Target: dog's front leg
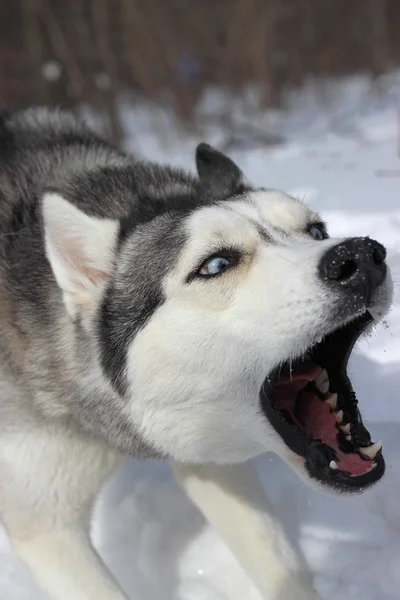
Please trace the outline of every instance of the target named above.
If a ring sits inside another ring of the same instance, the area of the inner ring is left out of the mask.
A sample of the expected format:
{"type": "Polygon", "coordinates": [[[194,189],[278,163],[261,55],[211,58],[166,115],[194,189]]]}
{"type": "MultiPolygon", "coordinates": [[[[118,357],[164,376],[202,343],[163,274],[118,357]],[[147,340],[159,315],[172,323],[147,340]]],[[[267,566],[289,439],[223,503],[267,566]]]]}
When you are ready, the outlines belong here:
{"type": "Polygon", "coordinates": [[[294,556],[293,550],[290,546],[278,521],[272,516],[267,499],[256,473],[250,463],[228,466],[191,466],[174,463],[172,466],[176,476],[189,496],[200,509],[208,520],[221,534],[244,569],[261,593],[263,598],[270,600],[318,600],[318,596],[313,588],[310,577],[302,571],[296,563],[297,573],[290,569],[279,557],[285,554],[294,556]]]}
{"type": "Polygon", "coordinates": [[[93,548],[88,535],[84,528],[76,525],[62,530],[60,529],[41,534],[28,540],[12,540],[13,549],[30,570],[37,582],[48,595],[51,600],[128,600],[93,548]]]}
{"type": "Polygon", "coordinates": [[[90,538],[90,521],[92,505],[101,487],[119,463],[119,456],[105,445],[86,436],[59,427],[43,425],[39,428],[32,424],[27,430],[0,437],[0,515],[8,533],[12,547],[19,558],[29,569],[37,582],[52,600],[128,600],[92,546],[90,538]]]}

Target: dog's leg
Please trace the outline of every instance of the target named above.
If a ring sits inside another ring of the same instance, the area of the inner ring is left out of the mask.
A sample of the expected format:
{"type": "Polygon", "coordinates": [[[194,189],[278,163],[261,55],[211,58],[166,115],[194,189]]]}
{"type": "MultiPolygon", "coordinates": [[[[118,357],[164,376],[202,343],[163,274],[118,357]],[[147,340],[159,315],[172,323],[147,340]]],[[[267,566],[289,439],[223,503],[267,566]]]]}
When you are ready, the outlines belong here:
{"type": "Polygon", "coordinates": [[[63,530],[59,524],[56,531],[39,534],[28,540],[13,540],[12,546],[19,557],[30,570],[37,582],[48,595],[51,600],[128,600],[125,596],[92,547],[88,533],[84,527],[67,525],[63,530]]]}
{"type": "Polygon", "coordinates": [[[117,464],[119,458],[101,443],[60,430],[50,432],[44,427],[39,431],[30,431],[20,435],[5,436],[0,442],[0,514],[8,532],[13,549],[30,570],[37,582],[47,593],[51,600],[127,600],[125,596],[93,548],[90,539],[90,515],[94,499],[100,488],[117,464]]]}
{"type": "Polygon", "coordinates": [[[174,463],[172,466],[176,476],[189,496],[200,509],[208,520],[221,534],[244,569],[261,593],[263,598],[270,600],[319,600],[308,576],[298,568],[297,574],[279,559],[279,555],[288,554],[294,555],[279,523],[271,514],[267,499],[255,471],[250,463],[230,466],[189,466],[174,463]]]}

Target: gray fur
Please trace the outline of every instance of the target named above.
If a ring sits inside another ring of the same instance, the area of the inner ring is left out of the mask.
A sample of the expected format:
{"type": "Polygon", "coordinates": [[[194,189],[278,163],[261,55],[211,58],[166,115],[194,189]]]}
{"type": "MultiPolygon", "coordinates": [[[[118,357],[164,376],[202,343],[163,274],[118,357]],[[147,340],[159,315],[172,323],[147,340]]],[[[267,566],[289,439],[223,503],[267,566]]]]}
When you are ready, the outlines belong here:
{"type": "MultiPolygon", "coordinates": [[[[0,115],[0,352],[2,385],[13,391],[3,395],[2,423],[11,422],[3,413],[18,397],[26,412],[47,420],[60,419],[70,421],[96,435],[104,436],[121,450],[137,455],[153,456],[158,454],[138,439],[132,443],[132,425],[125,422],[121,408],[123,404],[125,351],[129,342],[163,300],[160,283],[184,241],[181,216],[210,201],[215,178],[212,172],[208,182],[206,168],[202,182],[179,170],[136,161],[99,138],[69,113],[38,108],[0,115]],[[109,284],[98,316],[98,326],[91,339],[79,324],[67,318],[59,289],[45,255],[40,200],[46,190],[55,190],[89,215],[120,220],[118,269],[109,284]],[[86,374],[95,368],[93,361],[94,346],[100,346],[103,367],[111,383],[108,390],[87,381],[86,374]]],[[[200,167],[208,155],[206,149],[197,156],[200,167]]],[[[228,178],[230,190],[235,183],[228,178]]],[[[238,170],[234,165],[234,179],[238,170]]],[[[215,189],[217,196],[223,189],[215,189]]]]}

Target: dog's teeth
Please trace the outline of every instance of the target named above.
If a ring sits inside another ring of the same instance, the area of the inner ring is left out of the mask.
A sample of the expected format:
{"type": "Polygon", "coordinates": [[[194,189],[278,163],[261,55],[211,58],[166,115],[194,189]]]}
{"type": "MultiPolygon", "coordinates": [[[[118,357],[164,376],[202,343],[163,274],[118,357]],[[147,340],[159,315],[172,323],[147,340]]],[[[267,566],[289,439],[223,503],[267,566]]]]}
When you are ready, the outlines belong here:
{"type": "Polygon", "coordinates": [[[363,455],[372,460],[376,457],[377,453],[381,450],[382,446],[382,443],[383,442],[379,441],[367,447],[360,447],[359,450],[363,455]]]}
{"type": "Polygon", "coordinates": [[[367,473],[372,471],[373,470],[377,467],[377,463],[376,462],[372,462],[370,466],[368,468],[366,472],[367,472],[367,473]]]}
{"type": "Polygon", "coordinates": [[[381,314],[378,310],[371,308],[369,308],[368,311],[372,317],[375,321],[379,321],[381,316],[381,314]]]}
{"type": "Polygon", "coordinates": [[[337,470],[338,468],[338,467],[337,463],[333,460],[329,463],[329,467],[333,470],[337,470]]]}
{"type": "Polygon", "coordinates": [[[329,394],[329,395],[325,401],[327,403],[328,403],[332,410],[335,410],[337,406],[337,393],[332,393],[334,394],[329,394]]]}
{"type": "Polygon", "coordinates": [[[326,369],[323,369],[315,379],[314,381],[317,388],[323,393],[324,393],[328,392],[329,388],[329,378],[326,369]]]}
{"type": "Polygon", "coordinates": [[[347,425],[343,425],[339,428],[346,434],[350,434],[350,431],[351,427],[350,423],[345,424],[347,425]]]}
{"type": "Polygon", "coordinates": [[[336,421],[339,423],[341,423],[343,419],[344,414],[342,410],[338,410],[340,411],[335,412],[336,421]]]}

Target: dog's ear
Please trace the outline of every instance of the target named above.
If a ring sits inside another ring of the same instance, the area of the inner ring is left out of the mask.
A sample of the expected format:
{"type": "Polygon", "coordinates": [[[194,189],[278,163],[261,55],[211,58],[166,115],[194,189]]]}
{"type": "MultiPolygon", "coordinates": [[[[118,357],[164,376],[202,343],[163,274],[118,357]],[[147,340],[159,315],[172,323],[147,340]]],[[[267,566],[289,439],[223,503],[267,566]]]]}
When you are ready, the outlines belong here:
{"type": "Polygon", "coordinates": [[[213,198],[219,198],[223,199],[243,191],[244,187],[245,178],[242,172],[236,164],[227,156],[205,143],[202,143],[197,146],[196,153],[196,164],[202,191],[205,195],[209,195],[213,198]]]}
{"type": "Polygon", "coordinates": [[[51,192],[44,195],[42,205],[46,254],[51,266],[56,280],[64,295],[64,301],[69,312],[72,316],[76,315],[79,309],[89,308],[99,290],[103,287],[111,273],[119,228],[119,222],[109,219],[100,219],[87,215],[57,193],[51,192]]]}

